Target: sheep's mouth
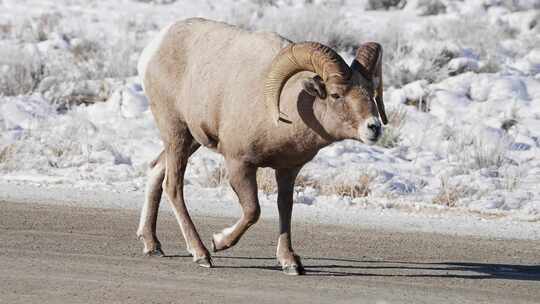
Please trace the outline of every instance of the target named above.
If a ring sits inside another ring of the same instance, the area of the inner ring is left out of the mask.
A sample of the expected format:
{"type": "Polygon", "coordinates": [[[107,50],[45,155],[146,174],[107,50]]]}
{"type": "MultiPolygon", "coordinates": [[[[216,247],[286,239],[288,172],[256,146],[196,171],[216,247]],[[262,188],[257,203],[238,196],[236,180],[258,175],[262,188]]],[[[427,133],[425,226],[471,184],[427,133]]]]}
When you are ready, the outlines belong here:
{"type": "Polygon", "coordinates": [[[379,118],[372,118],[368,120],[358,128],[358,139],[364,143],[370,145],[374,144],[380,139],[382,135],[383,129],[378,119],[379,118]]]}
{"type": "Polygon", "coordinates": [[[375,136],[377,137],[372,137],[368,138],[362,142],[368,145],[372,145],[376,144],[380,137],[381,136],[375,136]]]}

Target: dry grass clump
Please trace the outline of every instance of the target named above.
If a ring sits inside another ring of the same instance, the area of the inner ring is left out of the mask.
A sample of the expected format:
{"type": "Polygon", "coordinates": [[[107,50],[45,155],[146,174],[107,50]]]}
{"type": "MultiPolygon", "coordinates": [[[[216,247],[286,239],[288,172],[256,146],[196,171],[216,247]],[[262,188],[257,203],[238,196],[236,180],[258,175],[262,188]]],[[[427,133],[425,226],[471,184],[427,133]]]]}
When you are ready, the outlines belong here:
{"type": "MultiPolygon", "coordinates": [[[[336,182],[322,183],[321,181],[312,179],[304,175],[299,174],[295,183],[295,189],[304,189],[308,187],[314,188],[322,195],[331,196],[329,195],[347,196],[352,198],[365,197],[371,193],[371,184],[375,177],[365,174],[360,176],[356,181],[350,182],[336,182]]],[[[277,192],[277,187],[274,175],[274,170],[267,168],[259,169],[257,175],[258,189],[266,193],[273,193],[277,192]]]]}
{"type": "MultiPolygon", "coordinates": [[[[274,174],[274,170],[269,168],[260,168],[257,172],[257,181],[258,189],[266,193],[273,193],[277,191],[277,186],[275,180],[274,174]]],[[[218,187],[228,185],[228,175],[226,167],[224,163],[220,163],[220,164],[207,173],[207,180],[203,182],[205,186],[210,187],[218,187]]]]}
{"type": "Polygon", "coordinates": [[[8,162],[13,159],[16,153],[16,149],[15,145],[11,144],[3,147],[0,150],[0,164],[4,164],[8,162]]]}
{"type": "Polygon", "coordinates": [[[498,188],[501,188],[509,192],[512,192],[519,188],[522,183],[523,179],[527,176],[528,171],[526,167],[520,164],[516,166],[507,166],[499,170],[500,174],[500,178],[498,180],[498,188]]]}
{"type": "Polygon", "coordinates": [[[211,171],[207,173],[207,179],[204,184],[205,186],[213,188],[225,185],[228,181],[228,176],[226,168],[224,164],[222,163],[221,163],[211,171]]]}
{"type": "Polygon", "coordinates": [[[423,98],[417,99],[411,99],[407,98],[404,102],[405,105],[412,106],[418,109],[419,111],[424,112],[430,112],[430,106],[429,101],[423,98]]]}
{"type": "Polygon", "coordinates": [[[432,202],[435,204],[444,206],[449,207],[455,207],[460,197],[458,191],[459,189],[455,188],[451,189],[441,188],[441,190],[433,200],[432,202]]]}
{"type": "Polygon", "coordinates": [[[510,136],[503,136],[499,138],[491,138],[481,134],[471,134],[461,131],[457,132],[448,131],[448,138],[450,142],[448,149],[448,158],[462,165],[460,166],[467,171],[471,170],[488,169],[498,171],[504,165],[510,162],[508,155],[512,140],[510,136]]]}
{"type": "Polygon", "coordinates": [[[448,182],[447,178],[441,177],[440,182],[441,184],[439,193],[433,198],[432,203],[443,206],[450,207],[456,207],[460,199],[471,195],[474,193],[473,189],[463,185],[459,184],[453,184],[453,185],[448,182]]]}
{"type": "Polygon", "coordinates": [[[374,178],[368,175],[362,175],[355,182],[351,182],[335,183],[327,185],[321,187],[321,194],[326,195],[331,195],[346,196],[352,198],[356,198],[367,197],[371,192],[371,184],[374,178]]]}
{"type": "MultiPolygon", "coordinates": [[[[308,187],[314,188],[322,195],[331,196],[329,195],[347,196],[352,198],[365,197],[371,193],[371,185],[375,177],[367,174],[361,175],[355,182],[335,182],[323,183],[319,180],[312,179],[304,175],[299,174],[295,183],[295,189],[304,189],[308,187]]],[[[259,190],[266,193],[277,193],[277,187],[274,170],[270,168],[260,168],[257,172],[257,182],[259,190]]],[[[223,186],[228,184],[228,176],[225,165],[222,163],[211,171],[207,173],[208,178],[203,184],[208,187],[216,187],[223,186]]]]}
{"type": "Polygon", "coordinates": [[[0,39],[4,39],[8,38],[12,35],[14,28],[13,24],[8,22],[9,23],[4,23],[0,24],[0,39]]]}
{"type": "Polygon", "coordinates": [[[275,174],[273,169],[269,168],[260,168],[257,172],[257,181],[258,189],[266,193],[273,193],[277,192],[277,185],[275,179],[275,174]]]}

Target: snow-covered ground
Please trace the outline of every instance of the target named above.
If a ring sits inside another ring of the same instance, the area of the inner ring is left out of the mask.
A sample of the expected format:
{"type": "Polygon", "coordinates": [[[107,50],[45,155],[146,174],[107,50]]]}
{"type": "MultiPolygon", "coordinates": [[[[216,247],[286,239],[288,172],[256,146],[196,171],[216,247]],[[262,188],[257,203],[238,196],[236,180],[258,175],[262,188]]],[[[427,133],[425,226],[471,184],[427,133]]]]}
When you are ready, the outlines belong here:
{"type": "MultiPolygon", "coordinates": [[[[161,150],[161,144],[135,71],[138,54],[160,28],[174,20],[196,16],[222,20],[255,30],[274,30],[294,40],[315,40],[334,46],[349,63],[356,45],[367,40],[380,41],[384,49],[385,100],[391,120],[379,145],[370,147],[351,141],[338,143],[324,149],[302,171],[296,194],[296,214],[302,216],[325,214],[315,218],[324,222],[351,223],[392,216],[400,224],[407,218],[428,230],[452,230],[452,224],[470,228],[488,219],[494,227],[514,227],[516,231],[527,229],[535,236],[539,230],[540,212],[540,0],[408,1],[404,7],[370,10],[376,4],[404,1],[373,1],[333,0],[305,1],[282,0],[252,1],[242,0],[172,1],[0,0],[0,195],[0,199],[16,198],[32,189],[42,189],[50,195],[64,196],[67,188],[74,192],[132,193],[134,207],[140,206],[147,165],[161,150]],[[453,223],[439,226],[428,224],[433,219],[453,223]]],[[[187,177],[189,199],[199,201],[206,199],[224,208],[207,211],[214,215],[231,215],[234,197],[223,181],[222,157],[201,148],[190,160],[187,177]]],[[[270,206],[276,194],[261,192],[263,206],[270,206]]],[[[268,184],[269,174],[261,174],[261,184],[268,184]]],[[[494,229],[489,235],[496,235],[502,229],[494,229]]]]}

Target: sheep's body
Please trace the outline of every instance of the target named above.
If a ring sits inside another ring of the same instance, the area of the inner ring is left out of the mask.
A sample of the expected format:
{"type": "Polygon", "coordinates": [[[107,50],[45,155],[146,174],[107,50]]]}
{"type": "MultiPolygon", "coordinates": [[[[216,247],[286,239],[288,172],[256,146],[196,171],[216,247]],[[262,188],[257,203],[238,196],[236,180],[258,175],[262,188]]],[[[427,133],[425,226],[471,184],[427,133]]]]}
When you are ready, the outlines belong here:
{"type": "MultiPolygon", "coordinates": [[[[294,123],[290,124],[281,124],[276,128],[268,117],[263,94],[263,85],[272,61],[278,52],[290,42],[276,34],[263,32],[257,33],[248,32],[223,23],[199,19],[191,19],[168,26],[144,52],[139,69],[153,112],[168,113],[165,117],[155,117],[164,140],[167,141],[166,134],[176,119],[186,123],[192,135],[198,143],[227,156],[236,157],[258,166],[286,167],[297,166],[309,161],[324,143],[323,139],[312,131],[299,116],[296,102],[288,102],[288,98],[283,96],[282,109],[294,123]]],[[[291,95],[289,91],[298,93],[302,90],[300,81],[290,81],[289,85],[284,88],[282,96],[291,95]]],[[[304,72],[294,78],[298,80],[305,78],[312,73],[304,72]]],[[[308,95],[304,98],[313,98],[308,95]]]]}
{"type": "Polygon", "coordinates": [[[137,234],[143,240],[146,254],[162,254],[156,235],[156,220],[161,194],[165,190],[182,230],[189,251],[200,265],[210,267],[210,255],[200,239],[186,208],[183,196],[183,178],[189,156],[202,145],[224,155],[231,185],[238,196],[243,212],[241,219],[234,225],[213,236],[212,246],[215,251],[226,249],[234,245],[248,228],[258,220],[260,212],[257,194],[256,173],[258,166],[275,168],[278,187],[278,207],[280,215],[280,236],[278,240],[277,256],[285,271],[291,274],[302,273],[302,265],[292,249],[290,238],[290,226],[294,181],[301,167],[315,156],[319,149],[335,141],[347,138],[355,138],[370,142],[376,140],[380,134],[380,126],[371,93],[359,84],[366,80],[353,72],[333,50],[316,43],[295,44],[274,33],[251,33],[223,23],[194,18],[175,23],[165,28],[143,52],[138,67],[140,76],[166,150],[151,164],[146,197],[137,234]],[[283,111],[287,121],[276,124],[269,114],[268,100],[283,111]],[[328,74],[335,78],[324,79],[328,74]]]}

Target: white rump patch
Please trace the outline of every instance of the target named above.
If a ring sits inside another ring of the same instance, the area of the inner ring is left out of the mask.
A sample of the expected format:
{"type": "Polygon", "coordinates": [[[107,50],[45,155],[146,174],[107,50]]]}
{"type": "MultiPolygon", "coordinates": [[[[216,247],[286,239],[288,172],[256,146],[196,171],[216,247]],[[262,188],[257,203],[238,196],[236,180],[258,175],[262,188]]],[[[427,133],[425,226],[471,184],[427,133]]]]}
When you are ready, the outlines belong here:
{"type": "Polygon", "coordinates": [[[154,55],[159,49],[164,38],[168,31],[174,23],[171,23],[162,29],[157,36],[153,38],[149,44],[144,48],[139,58],[137,66],[139,80],[141,83],[144,90],[144,79],[146,71],[148,64],[154,55]]]}

